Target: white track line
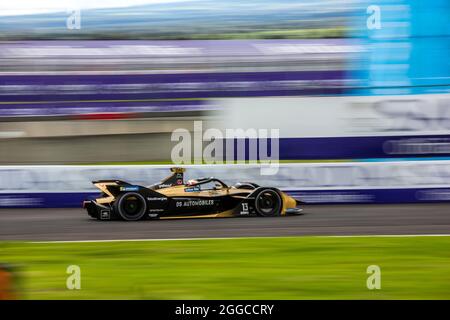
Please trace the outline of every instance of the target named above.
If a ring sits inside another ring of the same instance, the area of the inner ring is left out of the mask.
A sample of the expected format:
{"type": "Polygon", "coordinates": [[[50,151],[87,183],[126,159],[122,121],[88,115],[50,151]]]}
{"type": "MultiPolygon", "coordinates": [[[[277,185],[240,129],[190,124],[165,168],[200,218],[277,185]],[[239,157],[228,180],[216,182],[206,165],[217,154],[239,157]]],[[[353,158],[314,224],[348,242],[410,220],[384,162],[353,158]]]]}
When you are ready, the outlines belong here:
{"type": "Polygon", "coordinates": [[[216,240],[251,239],[272,239],[295,238],[369,238],[374,237],[389,238],[393,238],[426,237],[449,237],[450,234],[413,234],[397,235],[335,235],[313,236],[271,236],[263,237],[265,236],[245,237],[233,237],[199,238],[178,238],[156,239],[122,239],[100,240],[66,240],[44,241],[32,241],[27,243],[40,244],[63,243],[99,243],[122,242],[147,242],[170,241],[187,241],[210,240],[216,240]]]}

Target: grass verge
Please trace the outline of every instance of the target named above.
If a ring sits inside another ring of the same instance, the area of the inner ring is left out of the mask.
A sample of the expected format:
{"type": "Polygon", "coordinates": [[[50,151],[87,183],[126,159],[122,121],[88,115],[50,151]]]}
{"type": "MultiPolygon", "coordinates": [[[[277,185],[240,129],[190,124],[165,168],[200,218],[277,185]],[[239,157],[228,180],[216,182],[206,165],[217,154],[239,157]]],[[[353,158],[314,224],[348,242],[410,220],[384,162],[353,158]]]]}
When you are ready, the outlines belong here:
{"type": "Polygon", "coordinates": [[[250,239],[128,242],[90,243],[38,243],[0,242],[0,262],[12,264],[21,267],[21,298],[32,299],[450,299],[450,237],[368,237],[350,238],[295,237],[291,238],[258,238],[250,239]],[[67,290],[66,285],[66,270],[69,265],[78,265],[81,269],[81,290],[67,290]],[[378,265],[381,269],[381,290],[367,290],[366,281],[369,276],[366,272],[368,265],[378,265]]]}

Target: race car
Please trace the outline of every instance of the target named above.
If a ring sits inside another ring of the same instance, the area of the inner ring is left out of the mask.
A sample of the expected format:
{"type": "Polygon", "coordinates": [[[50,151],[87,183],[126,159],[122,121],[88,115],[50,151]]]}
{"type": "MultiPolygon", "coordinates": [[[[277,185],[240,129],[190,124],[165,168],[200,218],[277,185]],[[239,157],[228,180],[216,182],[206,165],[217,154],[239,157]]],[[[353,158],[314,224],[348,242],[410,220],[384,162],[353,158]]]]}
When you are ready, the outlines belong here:
{"type": "Polygon", "coordinates": [[[256,215],[263,217],[270,217],[291,214],[299,214],[302,210],[296,206],[302,203],[276,188],[270,187],[261,187],[255,183],[245,182],[229,186],[220,180],[213,177],[196,179],[184,182],[184,168],[171,168],[172,174],[160,182],[147,187],[132,184],[119,180],[101,180],[92,182],[102,193],[100,197],[84,201],[83,206],[91,217],[100,220],[119,220],[134,221],[148,219],[157,219],[211,217],[223,217],[256,215]]]}

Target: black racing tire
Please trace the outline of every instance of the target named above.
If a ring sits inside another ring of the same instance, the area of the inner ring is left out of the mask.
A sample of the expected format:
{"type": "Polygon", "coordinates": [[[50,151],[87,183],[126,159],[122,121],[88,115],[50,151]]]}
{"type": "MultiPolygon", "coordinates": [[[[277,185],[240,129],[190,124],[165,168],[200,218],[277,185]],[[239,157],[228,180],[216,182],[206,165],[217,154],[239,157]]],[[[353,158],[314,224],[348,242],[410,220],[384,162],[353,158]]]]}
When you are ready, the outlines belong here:
{"type": "Polygon", "coordinates": [[[258,216],[266,217],[270,217],[279,216],[281,212],[283,203],[280,194],[276,191],[272,189],[263,189],[256,195],[255,200],[255,209],[258,216]]]}
{"type": "Polygon", "coordinates": [[[117,214],[124,220],[129,221],[136,221],[142,219],[145,215],[147,211],[147,203],[145,199],[141,194],[134,192],[129,192],[120,195],[114,204],[114,209],[117,214]]]}

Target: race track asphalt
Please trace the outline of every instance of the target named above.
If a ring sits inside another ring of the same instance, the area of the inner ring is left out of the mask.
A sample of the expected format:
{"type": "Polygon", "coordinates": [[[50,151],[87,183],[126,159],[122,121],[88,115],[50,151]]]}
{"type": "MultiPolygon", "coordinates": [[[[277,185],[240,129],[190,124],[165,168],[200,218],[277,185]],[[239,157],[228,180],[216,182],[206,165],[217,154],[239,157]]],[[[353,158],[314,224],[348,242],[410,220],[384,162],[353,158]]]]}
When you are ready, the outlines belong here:
{"type": "Polygon", "coordinates": [[[17,240],[40,241],[146,239],[206,238],[273,236],[329,235],[379,235],[450,234],[450,204],[409,204],[407,205],[314,205],[304,206],[304,215],[269,218],[254,217],[161,220],[156,220],[133,222],[92,220],[82,209],[0,209],[0,240],[17,240]]]}

